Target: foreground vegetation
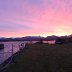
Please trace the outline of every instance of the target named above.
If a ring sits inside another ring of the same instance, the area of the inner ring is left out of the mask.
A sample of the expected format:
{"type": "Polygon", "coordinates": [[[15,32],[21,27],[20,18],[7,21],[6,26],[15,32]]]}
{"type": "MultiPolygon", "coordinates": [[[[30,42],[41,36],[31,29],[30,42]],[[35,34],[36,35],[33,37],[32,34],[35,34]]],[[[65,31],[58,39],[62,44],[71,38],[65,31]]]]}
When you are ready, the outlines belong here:
{"type": "Polygon", "coordinates": [[[14,58],[14,63],[12,63],[8,70],[5,72],[72,72],[72,44],[57,44],[53,45],[43,44],[33,44],[35,45],[30,45],[26,46],[26,48],[18,55],[14,58]]]}

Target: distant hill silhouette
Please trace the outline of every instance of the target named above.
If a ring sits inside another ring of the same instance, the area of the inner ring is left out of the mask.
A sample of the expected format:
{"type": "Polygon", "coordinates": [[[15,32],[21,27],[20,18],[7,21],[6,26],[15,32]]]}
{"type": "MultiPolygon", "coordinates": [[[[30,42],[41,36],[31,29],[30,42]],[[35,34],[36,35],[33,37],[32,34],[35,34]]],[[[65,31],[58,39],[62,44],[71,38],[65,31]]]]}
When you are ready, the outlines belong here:
{"type": "MultiPolygon", "coordinates": [[[[45,41],[56,40],[60,37],[53,35],[51,36],[44,37],[40,36],[29,36],[16,38],[0,38],[0,41],[38,41],[42,40],[45,41]]],[[[72,35],[68,35],[70,36],[61,36],[60,38],[64,39],[65,41],[69,43],[72,42],[72,35]]]]}
{"type": "Polygon", "coordinates": [[[37,36],[25,36],[27,37],[15,38],[0,38],[0,41],[37,41],[41,40],[41,39],[45,41],[50,40],[56,40],[57,38],[57,36],[49,36],[45,37],[37,36]]]}

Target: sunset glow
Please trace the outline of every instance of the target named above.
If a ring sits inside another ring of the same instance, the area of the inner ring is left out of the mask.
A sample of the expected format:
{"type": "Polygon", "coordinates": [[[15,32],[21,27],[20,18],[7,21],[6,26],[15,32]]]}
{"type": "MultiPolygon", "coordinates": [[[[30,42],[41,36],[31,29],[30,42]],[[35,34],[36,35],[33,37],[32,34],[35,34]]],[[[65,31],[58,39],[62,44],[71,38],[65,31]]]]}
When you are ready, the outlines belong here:
{"type": "Polygon", "coordinates": [[[45,37],[49,35],[57,35],[59,36],[68,35],[72,34],[72,0],[0,0],[0,37],[16,37],[31,36],[43,36],[45,37]]]}

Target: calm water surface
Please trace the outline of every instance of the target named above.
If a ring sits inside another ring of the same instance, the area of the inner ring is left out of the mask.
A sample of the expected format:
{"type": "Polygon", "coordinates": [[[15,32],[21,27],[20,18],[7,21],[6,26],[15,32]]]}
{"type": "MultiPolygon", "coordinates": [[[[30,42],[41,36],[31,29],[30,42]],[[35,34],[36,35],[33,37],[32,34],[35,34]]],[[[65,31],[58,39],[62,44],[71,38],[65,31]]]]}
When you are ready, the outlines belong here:
{"type": "MultiPolygon", "coordinates": [[[[0,52],[0,64],[10,57],[12,54],[12,47],[13,49],[13,53],[16,53],[18,51],[20,51],[18,50],[22,47],[20,46],[23,42],[24,46],[25,46],[26,43],[30,43],[30,41],[25,41],[17,42],[19,41],[16,41],[12,42],[0,42],[0,44],[4,44],[4,49],[1,49],[0,52]]],[[[54,44],[56,42],[54,41],[42,41],[45,43],[54,44]]],[[[36,41],[32,41],[32,43],[38,42],[36,41]]]]}
{"type": "Polygon", "coordinates": [[[0,50],[0,64],[6,60],[7,59],[12,55],[12,50],[13,50],[13,53],[16,53],[17,51],[19,51],[20,47],[22,47],[20,46],[21,43],[24,43],[25,44],[25,42],[0,42],[0,44],[4,44],[4,49],[2,49],[0,50]],[[13,48],[13,49],[12,49],[13,48]]]}

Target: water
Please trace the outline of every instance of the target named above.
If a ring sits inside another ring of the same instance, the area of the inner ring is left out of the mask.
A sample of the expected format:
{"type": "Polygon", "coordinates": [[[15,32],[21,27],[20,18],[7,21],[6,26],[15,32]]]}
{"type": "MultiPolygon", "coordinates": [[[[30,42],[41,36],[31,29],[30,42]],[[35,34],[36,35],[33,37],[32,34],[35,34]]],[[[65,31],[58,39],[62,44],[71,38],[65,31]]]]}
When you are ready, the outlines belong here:
{"type": "Polygon", "coordinates": [[[51,40],[53,41],[43,41],[43,43],[54,44],[55,44],[55,40],[51,40]]]}
{"type": "Polygon", "coordinates": [[[4,44],[4,49],[1,49],[0,52],[0,65],[2,63],[12,55],[12,47],[13,49],[13,53],[16,53],[18,50],[19,52],[19,49],[23,47],[19,46],[23,43],[24,43],[24,47],[26,42],[0,42],[0,44],[4,44]]]}
{"type": "MultiPolygon", "coordinates": [[[[1,49],[0,52],[0,65],[2,63],[11,56],[12,56],[12,47],[13,49],[13,53],[15,53],[20,50],[21,47],[22,49],[21,44],[23,43],[25,47],[26,42],[27,43],[33,43],[31,44],[38,42],[36,41],[19,41],[21,42],[17,41],[13,41],[15,42],[0,42],[0,44],[4,44],[4,49],[1,49]]],[[[54,44],[56,42],[54,41],[42,41],[45,43],[54,44]]]]}

